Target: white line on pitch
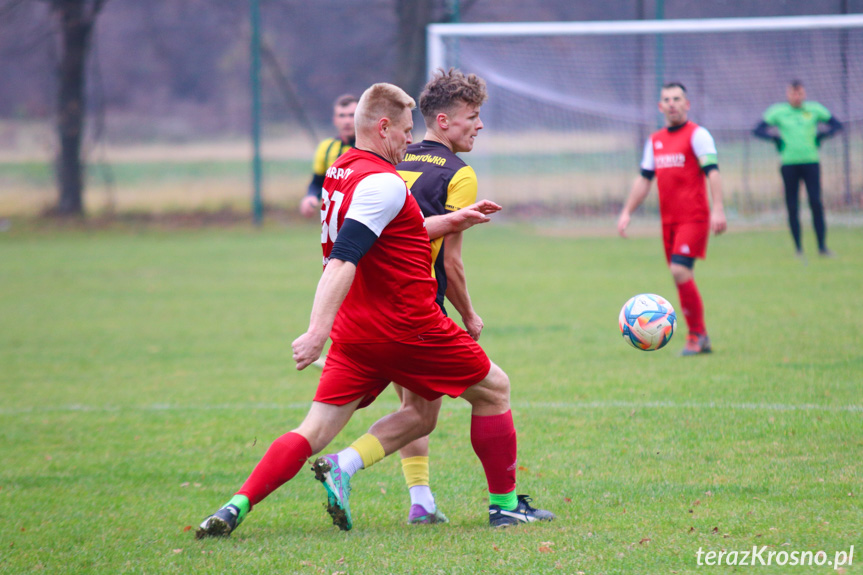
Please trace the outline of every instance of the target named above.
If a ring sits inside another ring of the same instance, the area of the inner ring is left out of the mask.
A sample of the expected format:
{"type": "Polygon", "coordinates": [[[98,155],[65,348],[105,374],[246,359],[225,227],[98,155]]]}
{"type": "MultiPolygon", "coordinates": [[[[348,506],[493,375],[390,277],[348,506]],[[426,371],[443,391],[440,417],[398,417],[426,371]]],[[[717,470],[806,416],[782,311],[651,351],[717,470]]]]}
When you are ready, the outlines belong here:
{"type": "Polygon", "coordinates": [[[724,410],[754,410],[777,411],[816,411],[839,412],[863,412],[863,405],[840,405],[836,406],[812,404],[745,403],[699,402],[683,402],[661,401],[643,402],[621,401],[594,401],[592,402],[533,402],[513,403],[515,407],[558,409],[594,409],[617,408],[642,409],[684,409],[707,410],[713,409],[724,410]]]}
{"type": "MultiPolygon", "coordinates": [[[[642,402],[606,400],[601,401],[567,402],[513,402],[512,406],[517,409],[539,408],[561,410],[625,409],[715,410],[835,412],[863,413],[863,405],[834,405],[761,403],[684,402],[662,401],[648,401],[642,402]]],[[[119,412],[172,412],[195,411],[248,410],[308,410],[309,402],[302,403],[245,403],[210,405],[187,405],[163,403],[133,406],[102,406],[74,404],[62,406],[8,408],[0,408],[0,415],[12,415],[32,413],[119,412]]],[[[382,401],[374,404],[375,408],[393,410],[398,409],[398,403],[382,401]]],[[[444,405],[446,409],[458,408],[463,409],[469,408],[468,402],[449,402],[444,405]]]]}

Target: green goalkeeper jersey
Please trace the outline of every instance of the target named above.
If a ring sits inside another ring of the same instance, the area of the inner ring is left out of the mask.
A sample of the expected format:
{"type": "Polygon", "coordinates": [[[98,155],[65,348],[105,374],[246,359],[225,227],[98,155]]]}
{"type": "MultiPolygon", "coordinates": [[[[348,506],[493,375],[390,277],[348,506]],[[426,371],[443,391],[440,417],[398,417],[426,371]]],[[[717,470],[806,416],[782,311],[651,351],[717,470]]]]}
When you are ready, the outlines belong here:
{"type": "Polygon", "coordinates": [[[819,157],[817,136],[819,122],[828,122],[832,114],[822,105],[816,102],[805,101],[800,108],[794,108],[788,103],[779,103],[768,108],[764,115],[764,122],[778,129],[782,140],[781,153],[782,164],[796,164],[819,163],[819,157]]]}

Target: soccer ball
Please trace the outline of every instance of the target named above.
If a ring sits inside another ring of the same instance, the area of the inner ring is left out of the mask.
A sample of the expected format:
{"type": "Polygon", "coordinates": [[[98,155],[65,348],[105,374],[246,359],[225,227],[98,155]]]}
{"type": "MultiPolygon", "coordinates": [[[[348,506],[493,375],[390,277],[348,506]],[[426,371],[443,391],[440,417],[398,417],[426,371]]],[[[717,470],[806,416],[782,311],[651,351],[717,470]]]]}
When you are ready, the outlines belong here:
{"type": "Polygon", "coordinates": [[[671,304],[663,297],[653,294],[639,294],[628,300],[624,305],[619,314],[619,327],[625,341],[634,347],[646,351],[652,351],[662,348],[670,341],[676,328],[676,314],[671,304]]]}

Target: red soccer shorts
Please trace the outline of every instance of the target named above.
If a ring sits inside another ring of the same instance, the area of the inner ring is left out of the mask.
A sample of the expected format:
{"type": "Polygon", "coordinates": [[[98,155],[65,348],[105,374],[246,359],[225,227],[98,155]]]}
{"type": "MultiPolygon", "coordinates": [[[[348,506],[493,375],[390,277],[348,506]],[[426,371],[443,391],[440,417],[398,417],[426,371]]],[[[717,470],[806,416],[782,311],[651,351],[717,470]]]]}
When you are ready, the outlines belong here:
{"type": "Polygon", "coordinates": [[[670,263],[672,255],[680,255],[694,258],[705,259],[710,229],[710,222],[688,222],[686,223],[663,224],[662,229],[666,260],[670,263]]]}
{"type": "Polygon", "coordinates": [[[373,343],[333,343],[329,350],[314,400],[325,404],[344,405],[361,398],[360,408],[368,406],[392,381],[430,401],[445,395],[457,398],[468,388],[484,379],[490,371],[490,361],[481,347],[463,330],[449,318],[444,318],[439,325],[409,341],[373,343]]]}

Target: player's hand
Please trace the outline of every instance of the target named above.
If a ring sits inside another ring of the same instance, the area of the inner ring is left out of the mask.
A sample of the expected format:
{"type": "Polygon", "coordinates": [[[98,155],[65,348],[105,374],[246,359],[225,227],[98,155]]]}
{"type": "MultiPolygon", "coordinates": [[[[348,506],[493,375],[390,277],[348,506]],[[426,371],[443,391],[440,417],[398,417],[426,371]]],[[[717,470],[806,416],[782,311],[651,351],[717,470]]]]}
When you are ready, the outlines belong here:
{"type": "Polygon", "coordinates": [[[320,213],[320,201],[313,195],[306,195],[301,202],[299,208],[301,215],[307,218],[311,218],[320,213]]]}
{"type": "Polygon", "coordinates": [[[477,342],[479,339],[484,325],[481,317],[474,313],[468,317],[469,316],[462,316],[462,321],[468,334],[477,342]]]}
{"type": "Polygon", "coordinates": [[[475,225],[490,222],[490,217],[479,211],[468,207],[450,213],[445,216],[449,222],[450,228],[448,233],[459,232],[463,231],[475,225]]]}
{"type": "Polygon", "coordinates": [[[727,227],[727,223],[724,209],[720,207],[721,208],[713,208],[711,215],[711,229],[715,235],[719,235],[726,231],[727,227]]]}
{"type": "Polygon", "coordinates": [[[488,215],[495,213],[501,210],[503,208],[501,206],[489,200],[482,200],[478,202],[464,208],[465,209],[478,211],[483,214],[488,215]]]}
{"type": "Polygon", "coordinates": [[[326,337],[321,338],[320,336],[307,332],[292,341],[293,359],[296,363],[296,369],[301,370],[310,365],[320,357],[327,339],[326,337]]]}
{"type": "Polygon", "coordinates": [[[626,238],[627,236],[626,230],[630,222],[630,215],[627,213],[621,213],[618,220],[617,225],[617,229],[620,236],[626,238]]]}

